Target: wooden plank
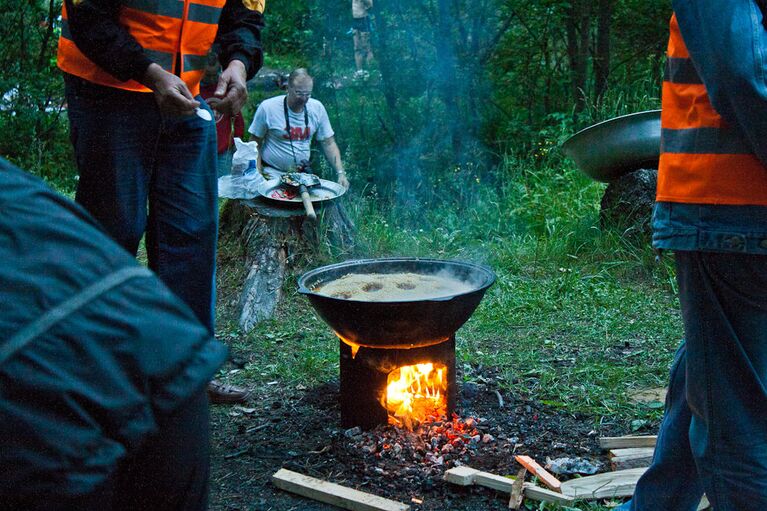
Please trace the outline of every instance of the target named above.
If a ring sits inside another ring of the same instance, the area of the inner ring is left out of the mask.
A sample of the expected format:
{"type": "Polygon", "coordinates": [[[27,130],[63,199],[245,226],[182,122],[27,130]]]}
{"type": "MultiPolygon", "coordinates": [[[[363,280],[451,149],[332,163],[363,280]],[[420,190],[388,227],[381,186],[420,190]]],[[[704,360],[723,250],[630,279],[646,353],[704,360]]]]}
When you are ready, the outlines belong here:
{"type": "Polygon", "coordinates": [[[652,456],[641,458],[636,458],[625,460],[621,458],[613,458],[610,464],[611,470],[615,471],[619,471],[637,468],[647,468],[651,465],[652,461],[652,456]]]}
{"type": "Polygon", "coordinates": [[[621,457],[627,459],[638,457],[642,457],[654,454],[654,447],[642,447],[638,448],[625,448],[613,449],[609,451],[609,457],[621,457]]]}
{"type": "MultiPolygon", "coordinates": [[[[449,482],[463,486],[475,484],[497,490],[506,493],[511,493],[514,481],[509,478],[486,472],[484,472],[464,466],[448,469],[444,475],[444,479],[449,482]]],[[[525,497],[533,500],[567,505],[573,503],[573,499],[560,493],[525,482],[523,492],[525,497]]]]}
{"type": "Polygon", "coordinates": [[[561,493],[562,483],[555,477],[541,466],[534,460],[531,457],[522,455],[516,455],[515,460],[537,477],[548,487],[552,490],[561,493]]]}
{"type": "Polygon", "coordinates": [[[462,486],[468,486],[474,484],[474,477],[480,471],[466,466],[460,466],[449,469],[445,472],[443,478],[450,483],[462,486]]]}
{"type": "Polygon", "coordinates": [[[562,483],[562,492],[570,498],[583,500],[620,497],[628,497],[632,496],[637,482],[642,474],[646,471],[645,467],[613,472],[609,472],[587,477],[573,479],[562,483]]]}
{"type": "Polygon", "coordinates": [[[285,469],[281,469],[272,475],[272,483],[279,488],[315,500],[340,507],[352,511],[410,511],[409,505],[384,498],[294,472],[285,469]]]}
{"type": "Polygon", "coordinates": [[[627,448],[654,447],[656,442],[657,436],[634,436],[612,437],[603,437],[599,439],[600,447],[604,449],[627,448]]]}
{"type": "Polygon", "coordinates": [[[623,470],[632,468],[647,467],[651,464],[654,453],[654,448],[627,448],[623,449],[614,449],[609,452],[612,470],[623,470]]]}
{"type": "Polygon", "coordinates": [[[518,471],[516,478],[513,483],[509,501],[508,508],[517,511],[520,507],[524,499],[524,484],[527,471],[524,467],[518,471]]]}

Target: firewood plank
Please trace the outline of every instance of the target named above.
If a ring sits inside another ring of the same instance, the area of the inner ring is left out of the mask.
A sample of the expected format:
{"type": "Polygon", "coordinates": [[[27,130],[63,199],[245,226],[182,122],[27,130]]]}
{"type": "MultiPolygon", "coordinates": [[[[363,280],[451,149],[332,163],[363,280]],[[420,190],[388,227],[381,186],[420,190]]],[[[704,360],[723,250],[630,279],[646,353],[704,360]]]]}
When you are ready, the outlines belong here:
{"type": "MultiPolygon", "coordinates": [[[[494,474],[477,470],[466,466],[461,466],[447,470],[444,475],[444,479],[448,482],[459,485],[464,486],[475,484],[497,490],[506,493],[511,493],[514,482],[512,479],[494,474]]],[[[525,482],[523,487],[525,497],[533,500],[567,505],[573,503],[573,499],[560,493],[525,482]]]]}
{"type": "Polygon", "coordinates": [[[583,500],[619,497],[628,497],[632,496],[637,482],[642,474],[646,471],[646,467],[604,473],[570,480],[562,483],[562,492],[570,498],[583,500]]]}
{"type": "Polygon", "coordinates": [[[603,437],[599,439],[599,446],[604,449],[629,448],[654,447],[658,436],[651,435],[645,436],[634,436],[612,437],[603,437]]]}
{"type": "Polygon", "coordinates": [[[272,475],[272,483],[279,488],[306,497],[352,511],[410,511],[409,505],[384,498],[294,472],[285,469],[281,469],[272,475]]]}
{"type": "Polygon", "coordinates": [[[461,486],[468,486],[474,484],[474,477],[480,471],[467,466],[457,466],[446,471],[443,476],[446,481],[461,486]]]}
{"type": "Polygon", "coordinates": [[[520,507],[524,499],[524,486],[527,469],[523,468],[518,471],[516,478],[513,483],[510,497],[508,505],[508,508],[517,511],[520,507]]]}
{"type": "Polygon", "coordinates": [[[639,457],[644,457],[648,455],[652,455],[654,452],[654,447],[642,447],[638,448],[623,448],[613,449],[609,451],[609,457],[619,457],[627,459],[639,457]]]}
{"type": "Polygon", "coordinates": [[[609,454],[612,470],[623,470],[632,468],[647,467],[651,464],[654,453],[654,448],[625,448],[611,450],[609,454]]]}
{"type": "Polygon", "coordinates": [[[534,460],[531,457],[523,455],[516,455],[515,460],[537,477],[548,487],[552,490],[561,493],[562,484],[559,480],[546,470],[534,460]]]}

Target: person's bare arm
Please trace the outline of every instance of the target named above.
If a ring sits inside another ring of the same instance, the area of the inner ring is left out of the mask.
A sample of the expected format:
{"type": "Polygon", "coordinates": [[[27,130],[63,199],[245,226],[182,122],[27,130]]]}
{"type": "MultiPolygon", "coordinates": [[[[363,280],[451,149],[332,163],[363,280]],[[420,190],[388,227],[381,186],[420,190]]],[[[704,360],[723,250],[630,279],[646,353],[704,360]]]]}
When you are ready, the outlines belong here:
{"type": "Polygon", "coordinates": [[[324,154],[331,167],[336,171],[338,178],[338,183],[347,188],[349,187],[349,182],[342,164],[340,150],[337,145],[333,136],[321,141],[321,146],[324,154]]]}
{"type": "Polygon", "coordinates": [[[257,170],[263,174],[263,164],[261,154],[262,154],[263,142],[264,141],[263,137],[259,137],[252,135],[253,140],[256,142],[258,152],[257,159],[257,170]]]}

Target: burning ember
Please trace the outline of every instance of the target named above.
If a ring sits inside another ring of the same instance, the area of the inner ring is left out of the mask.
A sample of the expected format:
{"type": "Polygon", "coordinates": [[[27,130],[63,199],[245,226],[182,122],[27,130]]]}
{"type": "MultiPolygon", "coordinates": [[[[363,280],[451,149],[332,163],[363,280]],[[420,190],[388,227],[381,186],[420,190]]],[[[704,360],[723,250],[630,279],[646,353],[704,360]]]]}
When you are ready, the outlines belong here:
{"type": "Polygon", "coordinates": [[[387,410],[389,423],[396,426],[404,427],[411,431],[418,424],[444,419],[447,413],[447,368],[444,364],[423,363],[400,367],[389,373],[386,389],[381,398],[381,403],[387,410]]]}

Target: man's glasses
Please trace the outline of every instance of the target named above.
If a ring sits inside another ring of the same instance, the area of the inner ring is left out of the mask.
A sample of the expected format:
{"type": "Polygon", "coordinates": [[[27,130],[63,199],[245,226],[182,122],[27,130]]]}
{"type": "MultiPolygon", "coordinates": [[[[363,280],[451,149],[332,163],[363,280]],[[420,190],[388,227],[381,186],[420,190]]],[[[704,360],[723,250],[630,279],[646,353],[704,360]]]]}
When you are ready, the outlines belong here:
{"type": "Polygon", "coordinates": [[[295,96],[302,97],[311,97],[312,93],[312,91],[304,91],[292,90],[292,91],[295,96]]]}

